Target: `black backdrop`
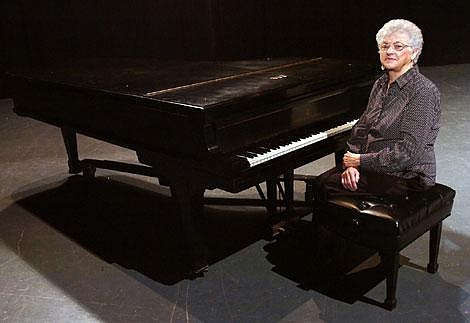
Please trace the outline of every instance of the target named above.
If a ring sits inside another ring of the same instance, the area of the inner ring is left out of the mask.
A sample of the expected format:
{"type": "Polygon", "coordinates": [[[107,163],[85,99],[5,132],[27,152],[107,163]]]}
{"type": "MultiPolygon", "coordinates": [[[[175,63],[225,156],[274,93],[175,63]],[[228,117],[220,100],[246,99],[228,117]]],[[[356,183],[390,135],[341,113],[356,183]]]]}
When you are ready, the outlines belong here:
{"type": "Polygon", "coordinates": [[[420,65],[437,65],[470,62],[468,35],[470,31],[470,25],[467,21],[469,14],[464,1],[430,0],[401,1],[315,0],[156,0],[125,1],[119,0],[72,0],[50,1],[5,0],[1,2],[2,19],[1,24],[0,72],[16,66],[31,66],[66,61],[72,58],[91,57],[158,57],[168,59],[239,59],[288,56],[314,56],[351,57],[376,60],[375,32],[388,20],[394,18],[405,18],[413,21],[423,30],[425,45],[420,65]]]}

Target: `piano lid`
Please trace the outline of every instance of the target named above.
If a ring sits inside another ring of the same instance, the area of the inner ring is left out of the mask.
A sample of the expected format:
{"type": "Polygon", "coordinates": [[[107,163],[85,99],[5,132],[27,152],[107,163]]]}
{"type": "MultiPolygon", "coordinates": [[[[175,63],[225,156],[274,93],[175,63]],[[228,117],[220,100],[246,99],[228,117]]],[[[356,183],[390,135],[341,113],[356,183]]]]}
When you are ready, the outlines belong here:
{"type": "Polygon", "coordinates": [[[316,58],[286,58],[282,59],[266,59],[239,61],[163,61],[155,59],[105,59],[74,62],[58,67],[44,68],[11,74],[46,82],[128,96],[136,96],[151,100],[163,101],[172,104],[204,109],[221,105],[228,105],[234,101],[267,95],[274,92],[279,97],[280,92],[284,98],[298,96],[331,86],[339,87],[341,83],[350,83],[365,77],[369,77],[376,69],[375,65],[362,62],[316,58]]]}

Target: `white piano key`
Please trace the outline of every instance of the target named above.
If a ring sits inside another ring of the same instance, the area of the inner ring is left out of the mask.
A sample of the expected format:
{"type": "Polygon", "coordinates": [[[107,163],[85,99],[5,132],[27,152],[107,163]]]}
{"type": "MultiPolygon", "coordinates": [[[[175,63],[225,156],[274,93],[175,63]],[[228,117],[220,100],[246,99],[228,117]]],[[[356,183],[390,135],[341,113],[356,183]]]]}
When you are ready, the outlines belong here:
{"type": "Polygon", "coordinates": [[[313,134],[305,138],[303,138],[279,147],[262,154],[258,154],[257,156],[246,158],[249,163],[251,167],[258,165],[286,154],[291,152],[302,148],[312,144],[326,139],[342,132],[350,130],[359,119],[356,119],[336,127],[327,130],[319,133],[313,134]]]}

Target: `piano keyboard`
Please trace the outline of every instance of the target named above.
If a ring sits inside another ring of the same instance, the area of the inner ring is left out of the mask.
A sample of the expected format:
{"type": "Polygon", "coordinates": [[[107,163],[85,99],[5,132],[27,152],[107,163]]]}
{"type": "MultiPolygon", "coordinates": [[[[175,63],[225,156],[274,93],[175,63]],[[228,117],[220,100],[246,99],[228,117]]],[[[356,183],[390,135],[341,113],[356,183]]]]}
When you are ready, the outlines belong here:
{"type": "Polygon", "coordinates": [[[247,159],[251,167],[261,164],[291,152],[302,148],[312,144],[326,139],[340,133],[350,130],[359,119],[355,119],[339,126],[317,133],[302,138],[298,138],[284,145],[281,145],[271,149],[264,147],[257,148],[256,151],[250,151],[238,156],[247,159]]]}

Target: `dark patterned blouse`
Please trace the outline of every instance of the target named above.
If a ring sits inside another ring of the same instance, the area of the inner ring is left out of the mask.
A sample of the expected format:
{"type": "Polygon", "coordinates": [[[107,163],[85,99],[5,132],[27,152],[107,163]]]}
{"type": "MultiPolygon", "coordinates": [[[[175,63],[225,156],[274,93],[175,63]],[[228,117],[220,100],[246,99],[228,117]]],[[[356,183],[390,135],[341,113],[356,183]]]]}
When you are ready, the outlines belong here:
{"type": "Polygon", "coordinates": [[[368,106],[359,120],[352,130],[351,137],[348,142],[350,152],[360,153],[360,167],[396,176],[407,178],[418,176],[428,185],[434,185],[436,174],[436,166],[434,146],[440,125],[440,94],[438,89],[431,81],[421,74],[416,65],[392,83],[387,91],[388,74],[384,74],[375,83],[370,94],[368,106]]]}

